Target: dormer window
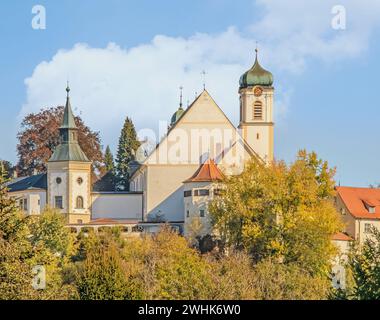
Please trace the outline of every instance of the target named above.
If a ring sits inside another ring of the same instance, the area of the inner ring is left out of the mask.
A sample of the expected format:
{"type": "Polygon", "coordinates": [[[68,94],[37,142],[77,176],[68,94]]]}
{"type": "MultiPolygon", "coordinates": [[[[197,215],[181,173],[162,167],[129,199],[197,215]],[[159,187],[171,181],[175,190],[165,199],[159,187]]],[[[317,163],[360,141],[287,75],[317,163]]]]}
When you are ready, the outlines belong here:
{"type": "Polygon", "coordinates": [[[372,214],[376,213],[376,205],[371,201],[367,200],[363,200],[363,203],[368,212],[372,214]]]}

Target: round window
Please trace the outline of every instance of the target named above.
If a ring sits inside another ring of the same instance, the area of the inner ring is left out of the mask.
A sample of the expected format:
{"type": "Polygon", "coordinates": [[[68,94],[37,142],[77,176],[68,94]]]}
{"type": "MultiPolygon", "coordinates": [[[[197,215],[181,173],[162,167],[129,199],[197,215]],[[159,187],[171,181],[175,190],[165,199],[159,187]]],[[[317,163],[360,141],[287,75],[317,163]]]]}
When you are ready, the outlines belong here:
{"type": "Polygon", "coordinates": [[[83,180],[80,176],[77,180],[77,182],[80,186],[83,182],[83,180]]]}
{"type": "Polygon", "coordinates": [[[56,178],[56,183],[59,184],[63,183],[62,182],[62,179],[59,177],[56,178]]]}

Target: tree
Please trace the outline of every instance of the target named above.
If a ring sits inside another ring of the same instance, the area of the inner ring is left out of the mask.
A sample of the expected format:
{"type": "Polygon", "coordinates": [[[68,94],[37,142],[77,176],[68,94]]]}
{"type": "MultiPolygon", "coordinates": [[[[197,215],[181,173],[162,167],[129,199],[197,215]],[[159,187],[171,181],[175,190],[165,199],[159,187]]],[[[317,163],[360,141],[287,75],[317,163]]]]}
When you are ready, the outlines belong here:
{"type": "Polygon", "coordinates": [[[164,226],[158,233],[152,236],[148,235],[141,239],[131,240],[125,243],[123,250],[123,256],[128,265],[128,270],[134,270],[134,275],[129,279],[133,283],[138,283],[141,285],[134,285],[140,289],[142,299],[181,299],[185,300],[202,299],[206,299],[213,295],[214,285],[211,266],[196,250],[189,248],[186,240],[170,229],[170,226],[164,226]]]}
{"type": "Polygon", "coordinates": [[[0,163],[3,165],[4,169],[5,178],[11,178],[12,176],[14,167],[13,166],[10,161],[2,160],[0,158],[0,163]]]}
{"type": "Polygon", "coordinates": [[[246,299],[263,300],[307,300],[326,299],[330,285],[329,281],[326,277],[312,276],[307,272],[294,265],[286,265],[273,260],[269,258],[261,261],[254,265],[250,256],[243,250],[229,252],[228,255],[216,258],[211,258],[212,270],[212,274],[215,279],[216,286],[213,295],[208,298],[213,299],[242,300],[246,299]]]}
{"type": "Polygon", "coordinates": [[[72,234],[70,234],[69,229],[65,227],[65,217],[54,209],[46,208],[40,216],[34,216],[30,218],[29,224],[29,228],[31,235],[29,239],[33,246],[38,246],[41,242],[45,248],[49,250],[54,254],[62,256],[72,255],[73,251],[73,246],[74,240],[72,234]]]}
{"type": "MultiPolygon", "coordinates": [[[[31,113],[24,118],[21,125],[21,130],[18,134],[18,143],[17,148],[19,159],[17,166],[21,174],[27,175],[31,175],[35,169],[39,172],[46,172],[46,164],[52,154],[54,149],[59,143],[59,128],[62,122],[64,107],[61,106],[42,110],[38,113],[31,113]]],[[[98,132],[94,132],[84,124],[83,120],[79,117],[75,117],[75,121],[78,128],[78,140],[81,147],[86,155],[93,163],[93,170],[102,171],[103,161],[103,155],[101,151],[100,137],[98,132]]]]}
{"type": "Polygon", "coordinates": [[[135,153],[139,146],[140,146],[140,142],[138,141],[136,131],[133,123],[131,119],[127,117],[123,126],[119,140],[116,162],[116,170],[118,189],[120,190],[129,191],[129,164],[135,157],[135,153]]]}
{"type": "Polygon", "coordinates": [[[223,195],[210,204],[210,211],[212,222],[222,241],[226,246],[240,249],[245,248],[252,255],[255,264],[269,257],[285,264],[294,264],[312,274],[327,274],[330,269],[331,258],[334,256],[336,249],[331,241],[331,236],[340,230],[341,224],[331,199],[334,193],[334,170],[329,168],[327,163],[317,158],[315,153],[308,154],[304,151],[300,151],[296,161],[289,166],[281,161],[266,165],[260,163],[254,160],[249,163],[241,175],[228,178],[226,182],[226,189],[223,195]]]}
{"type": "Polygon", "coordinates": [[[371,229],[371,235],[367,237],[362,246],[357,243],[353,246],[349,255],[348,270],[353,280],[353,284],[348,286],[343,291],[343,295],[346,299],[359,300],[380,300],[380,231],[374,227],[371,229]]]}
{"type": "Polygon", "coordinates": [[[206,255],[205,258],[211,266],[211,276],[215,285],[209,295],[208,299],[225,300],[248,300],[258,299],[258,298],[254,284],[254,273],[252,261],[249,255],[243,251],[233,251],[226,255],[206,255]]]}
{"type": "Polygon", "coordinates": [[[65,299],[75,296],[75,288],[69,283],[65,282],[65,270],[70,264],[68,257],[69,245],[67,230],[61,222],[62,217],[60,215],[46,212],[42,213],[41,217],[34,219],[18,211],[14,200],[7,193],[4,176],[0,174],[0,299],[65,299]],[[35,266],[39,266],[46,271],[46,287],[42,290],[36,290],[32,285],[32,280],[36,278],[32,271],[35,266]]]}
{"type": "Polygon", "coordinates": [[[7,241],[10,241],[14,239],[22,238],[25,234],[25,225],[26,223],[24,217],[18,212],[18,208],[16,202],[14,198],[9,197],[8,193],[8,189],[6,184],[9,180],[6,178],[6,174],[4,166],[0,162],[0,238],[1,238],[7,241]]]}
{"type": "Polygon", "coordinates": [[[109,146],[110,145],[107,145],[105,153],[104,158],[105,167],[107,172],[112,171],[113,173],[114,169],[114,160],[113,155],[109,146]]]}
{"type": "Polygon", "coordinates": [[[26,261],[22,259],[22,253],[19,247],[13,243],[10,243],[0,238],[0,299],[5,300],[39,299],[39,291],[35,290],[34,289],[31,284],[32,280],[32,275],[30,266],[26,261]]]}
{"type": "Polygon", "coordinates": [[[121,257],[119,247],[113,242],[105,244],[97,242],[95,246],[90,247],[85,259],[77,275],[77,286],[80,299],[85,300],[124,300],[134,298],[133,291],[131,291],[131,285],[128,278],[129,271],[126,267],[126,264],[121,257]]]}
{"type": "Polygon", "coordinates": [[[313,276],[301,268],[294,264],[285,264],[279,263],[270,259],[264,259],[253,267],[252,277],[254,290],[256,295],[256,298],[262,300],[316,300],[327,299],[330,286],[330,280],[326,277],[318,276],[313,276]]]}

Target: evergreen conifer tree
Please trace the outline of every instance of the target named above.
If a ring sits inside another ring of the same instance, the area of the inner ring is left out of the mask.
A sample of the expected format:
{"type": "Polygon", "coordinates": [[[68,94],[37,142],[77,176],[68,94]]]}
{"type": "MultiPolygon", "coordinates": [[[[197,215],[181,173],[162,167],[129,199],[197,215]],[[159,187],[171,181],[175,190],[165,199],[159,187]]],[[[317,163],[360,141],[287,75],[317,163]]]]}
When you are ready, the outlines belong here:
{"type": "Polygon", "coordinates": [[[116,162],[117,189],[124,191],[129,191],[129,163],[135,159],[135,153],[138,148],[140,144],[137,138],[136,130],[132,121],[129,117],[127,117],[123,126],[119,140],[116,162]]]}
{"type": "Polygon", "coordinates": [[[15,216],[17,211],[16,203],[14,199],[8,196],[8,189],[6,184],[9,180],[6,177],[6,171],[2,162],[0,162],[0,239],[2,238],[8,240],[11,236],[17,232],[19,225],[18,220],[15,216]]]}
{"type": "Polygon", "coordinates": [[[109,144],[106,148],[105,153],[105,157],[104,155],[105,161],[105,165],[107,173],[108,172],[110,171],[114,171],[114,160],[113,155],[109,146],[109,144]]]}

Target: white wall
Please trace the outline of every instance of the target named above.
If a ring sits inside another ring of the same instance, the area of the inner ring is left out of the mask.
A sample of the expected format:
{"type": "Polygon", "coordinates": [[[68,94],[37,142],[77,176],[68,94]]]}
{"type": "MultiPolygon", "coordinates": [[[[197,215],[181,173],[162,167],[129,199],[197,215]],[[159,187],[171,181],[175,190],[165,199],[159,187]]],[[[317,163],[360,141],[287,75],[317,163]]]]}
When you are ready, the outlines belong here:
{"type": "Polygon", "coordinates": [[[21,199],[26,199],[27,201],[27,210],[25,213],[29,215],[38,215],[42,212],[46,205],[46,191],[44,190],[23,190],[25,191],[15,192],[9,192],[10,196],[14,198],[18,201],[21,199]]]}
{"type": "Polygon", "coordinates": [[[63,207],[60,211],[63,213],[69,211],[68,204],[68,196],[67,192],[68,188],[68,175],[67,171],[63,170],[48,170],[48,188],[49,194],[47,202],[49,203],[50,207],[55,208],[55,196],[62,196],[62,201],[63,207]],[[61,178],[61,183],[59,184],[56,182],[57,178],[61,178]]]}
{"type": "Polygon", "coordinates": [[[185,236],[193,236],[196,234],[200,236],[203,236],[208,234],[212,234],[211,222],[208,210],[208,206],[210,202],[214,197],[213,193],[215,187],[216,189],[218,185],[211,182],[188,182],[184,184],[184,191],[192,191],[192,196],[188,197],[184,197],[184,222],[184,230],[185,236]],[[209,196],[195,196],[194,191],[198,189],[205,189],[209,190],[209,196]],[[200,218],[200,211],[201,209],[205,210],[205,216],[200,218]],[[189,211],[189,217],[187,217],[187,211],[189,211]],[[197,223],[202,224],[198,227],[197,223]]]}
{"type": "Polygon", "coordinates": [[[142,220],[143,205],[143,201],[142,194],[138,193],[92,193],[92,219],[106,218],[115,219],[125,219],[142,220]]]}
{"type": "Polygon", "coordinates": [[[374,236],[370,233],[366,233],[365,230],[365,225],[368,224],[372,226],[373,227],[377,228],[377,230],[380,230],[380,221],[376,219],[358,219],[356,220],[357,226],[357,237],[359,240],[360,244],[363,244],[367,238],[371,238],[374,236]]]}

